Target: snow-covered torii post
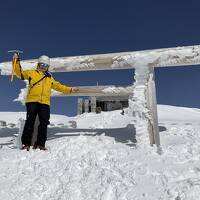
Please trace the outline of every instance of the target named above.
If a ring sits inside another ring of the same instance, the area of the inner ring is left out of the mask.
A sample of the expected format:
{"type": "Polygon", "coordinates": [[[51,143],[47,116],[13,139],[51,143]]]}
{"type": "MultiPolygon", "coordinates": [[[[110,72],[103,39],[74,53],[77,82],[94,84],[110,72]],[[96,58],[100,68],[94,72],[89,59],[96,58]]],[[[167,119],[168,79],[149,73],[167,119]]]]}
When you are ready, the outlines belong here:
{"type": "Polygon", "coordinates": [[[135,115],[135,119],[136,121],[135,126],[137,135],[143,135],[145,131],[149,133],[150,146],[151,145],[156,144],[158,153],[161,153],[160,141],[158,124],[157,107],[156,95],[155,80],[154,68],[149,66],[150,65],[142,65],[144,66],[137,65],[139,66],[135,68],[135,73],[134,80],[135,78],[134,88],[134,92],[132,96],[130,97],[129,102],[129,111],[133,115],[135,115]]]}
{"type": "MultiPolygon", "coordinates": [[[[136,109],[139,105],[144,107],[137,110],[137,117],[143,116],[148,122],[148,126],[150,137],[150,144],[152,145],[155,143],[159,148],[160,144],[158,129],[157,115],[156,104],[156,100],[154,76],[154,67],[167,67],[180,66],[193,65],[200,64],[200,45],[195,45],[197,46],[193,46],[170,48],[160,49],[140,51],[130,52],[116,53],[112,53],[95,55],[79,56],[67,57],[55,58],[51,58],[51,64],[50,71],[55,72],[87,71],[96,70],[105,70],[126,69],[130,69],[135,68],[136,76],[135,74],[136,82],[134,86],[136,90],[130,99],[137,100],[139,94],[144,93],[143,98],[142,98],[144,102],[139,104],[134,104],[136,109]],[[137,81],[141,81],[140,83],[137,81]]],[[[11,75],[11,62],[6,62],[0,64],[1,75],[11,75]]],[[[37,58],[33,60],[26,60],[21,62],[24,69],[30,69],[35,68],[37,62],[37,58]]],[[[139,131],[139,126],[137,129],[137,125],[141,120],[138,119],[136,126],[136,131],[139,131]]]]}

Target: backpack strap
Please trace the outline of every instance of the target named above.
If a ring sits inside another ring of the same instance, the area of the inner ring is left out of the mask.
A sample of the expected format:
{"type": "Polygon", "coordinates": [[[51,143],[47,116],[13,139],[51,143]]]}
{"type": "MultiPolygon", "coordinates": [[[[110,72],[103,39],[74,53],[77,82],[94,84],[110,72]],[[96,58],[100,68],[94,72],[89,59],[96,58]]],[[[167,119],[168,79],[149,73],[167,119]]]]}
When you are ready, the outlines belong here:
{"type": "MultiPolygon", "coordinates": [[[[37,84],[43,80],[43,79],[47,77],[47,75],[44,75],[41,79],[34,83],[30,88],[31,89],[37,84]]],[[[30,79],[29,77],[29,85],[30,83],[31,77],[30,79]]]]}

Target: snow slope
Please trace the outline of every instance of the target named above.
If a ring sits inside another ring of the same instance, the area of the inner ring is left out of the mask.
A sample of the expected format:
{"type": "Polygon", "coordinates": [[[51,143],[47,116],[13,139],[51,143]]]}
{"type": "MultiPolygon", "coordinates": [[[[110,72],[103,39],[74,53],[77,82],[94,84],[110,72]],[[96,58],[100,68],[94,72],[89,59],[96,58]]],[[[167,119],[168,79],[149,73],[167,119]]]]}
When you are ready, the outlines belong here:
{"type": "MultiPolygon", "coordinates": [[[[71,118],[64,116],[53,116],[50,122],[56,126],[48,129],[49,135],[47,143],[49,150],[46,152],[38,150],[22,151],[15,148],[15,143],[17,132],[17,128],[4,127],[0,129],[0,199],[19,200],[29,199],[34,200],[134,200],[198,200],[200,195],[200,110],[198,109],[159,105],[158,108],[161,142],[163,153],[162,155],[157,155],[155,147],[150,147],[148,141],[148,133],[136,135],[137,143],[135,146],[131,141],[135,130],[126,125],[132,120],[127,114],[121,116],[120,111],[114,111],[109,114],[105,112],[97,115],[91,113],[71,118]],[[77,129],[67,128],[70,121],[76,121],[77,125],[77,129]],[[66,126],[60,126],[61,122],[66,126]]],[[[17,122],[18,118],[25,114],[7,113],[0,113],[0,120],[4,120],[8,122],[17,122]]]]}

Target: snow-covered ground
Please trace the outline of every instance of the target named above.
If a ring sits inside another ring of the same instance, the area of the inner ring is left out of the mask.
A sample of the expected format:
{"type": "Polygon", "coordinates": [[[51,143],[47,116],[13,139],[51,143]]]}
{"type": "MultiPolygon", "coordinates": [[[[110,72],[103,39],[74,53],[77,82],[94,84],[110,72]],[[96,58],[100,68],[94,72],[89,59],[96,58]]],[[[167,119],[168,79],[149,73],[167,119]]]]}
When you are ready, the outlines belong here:
{"type": "Polygon", "coordinates": [[[132,126],[128,125],[132,119],[126,114],[121,116],[120,111],[116,111],[98,114],[89,113],[76,117],[70,117],[55,115],[51,115],[51,125],[48,130],[49,134],[47,143],[48,151],[30,150],[29,152],[20,150],[15,147],[15,142],[17,137],[17,122],[19,118],[25,118],[25,113],[0,112],[0,120],[16,124],[14,127],[6,126],[0,128],[0,199],[11,200],[25,200],[29,199],[34,200],[198,200],[200,195],[200,109],[178,107],[162,105],[158,105],[158,109],[161,143],[163,154],[158,156],[155,147],[150,147],[148,140],[148,133],[140,131],[136,138],[138,142],[134,145],[135,130],[132,126]],[[71,128],[71,121],[75,121],[78,128],[71,128]]]}

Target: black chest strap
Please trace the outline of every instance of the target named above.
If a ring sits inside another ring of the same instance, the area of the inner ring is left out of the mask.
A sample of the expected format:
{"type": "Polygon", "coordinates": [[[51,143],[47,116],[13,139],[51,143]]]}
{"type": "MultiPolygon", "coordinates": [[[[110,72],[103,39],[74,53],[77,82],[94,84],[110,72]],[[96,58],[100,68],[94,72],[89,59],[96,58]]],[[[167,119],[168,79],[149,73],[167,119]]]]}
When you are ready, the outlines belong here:
{"type": "MultiPolygon", "coordinates": [[[[39,80],[33,84],[30,88],[30,89],[34,87],[34,86],[40,82],[45,78],[47,77],[51,78],[51,74],[47,71],[45,73],[44,71],[44,76],[39,80]]],[[[29,84],[30,86],[31,78],[31,77],[29,77],[29,84]]],[[[38,72],[37,69],[36,71],[38,72]]]]}
{"type": "MultiPolygon", "coordinates": [[[[34,86],[40,82],[45,78],[48,76],[44,75],[41,79],[34,83],[30,88],[30,89],[34,87],[34,86]]],[[[31,78],[30,76],[29,79],[29,83],[30,85],[31,78]]]]}

